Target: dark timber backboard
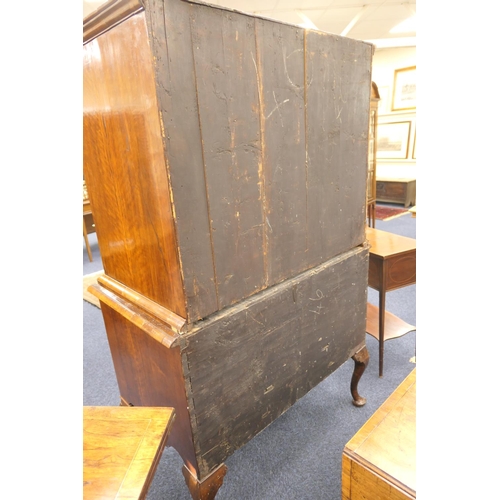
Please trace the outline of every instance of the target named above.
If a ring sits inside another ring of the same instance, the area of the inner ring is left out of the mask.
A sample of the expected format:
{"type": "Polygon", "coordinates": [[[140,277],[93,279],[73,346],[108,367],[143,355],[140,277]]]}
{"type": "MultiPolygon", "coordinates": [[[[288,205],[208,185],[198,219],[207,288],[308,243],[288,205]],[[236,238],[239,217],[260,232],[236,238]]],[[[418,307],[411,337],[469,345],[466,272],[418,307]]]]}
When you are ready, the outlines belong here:
{"type": "Polygon", "coordinates": [[[361,246],[342,254],[311,270],[268,289],[243,302],[200,322],[192,332],[183,337],[182,352],[187,392],[190,405],[197,410],[191,413],[192,428],[196,436],[198,462],[203,473],[207,473],[272,422],[316,385],[338,368],[365,344],[366,300],[368,265],[368,246],[361,246]]]}
{"type": "Polygon", "coordinates": [[[370,103],[372,46],[366,43],[213,6],[177,0],[147,0],[145,4],[156,77],[158,103],[162,121],[166,162],[170,180],[176,227],[187,305],[188,323],[198,320],[336,256],[364,242],[369,107],[370,103]]]}

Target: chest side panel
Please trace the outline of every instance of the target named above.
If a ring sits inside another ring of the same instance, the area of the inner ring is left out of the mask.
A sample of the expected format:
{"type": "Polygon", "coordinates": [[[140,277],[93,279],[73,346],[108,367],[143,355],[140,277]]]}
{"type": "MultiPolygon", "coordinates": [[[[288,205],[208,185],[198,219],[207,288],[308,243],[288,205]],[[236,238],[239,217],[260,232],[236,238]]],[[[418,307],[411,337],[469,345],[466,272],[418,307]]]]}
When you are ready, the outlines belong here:
{"type": "Polygon", "coordinates": [[[92,206],[104,269],[107,275],[181,316],[185,317],[186,310],[170,196],[169,182],[164,159],[153,71],[144,16],[142,12],[131,17],[84,45],[84,173],[92,206]]]}

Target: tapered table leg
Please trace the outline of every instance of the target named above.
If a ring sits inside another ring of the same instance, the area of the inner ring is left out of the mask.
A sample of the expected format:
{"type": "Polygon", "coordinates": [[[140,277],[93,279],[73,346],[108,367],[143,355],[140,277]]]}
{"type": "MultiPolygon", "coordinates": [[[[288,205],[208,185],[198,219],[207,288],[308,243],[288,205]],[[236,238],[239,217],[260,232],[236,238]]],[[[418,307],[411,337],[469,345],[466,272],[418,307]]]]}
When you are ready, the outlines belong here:
{"type": "Polygon", "coordinates": [[[351,392],[353,399],[353,404],[358,407],[364,406],[366,402],[366,398],[360,396],[357,389],[358,383],[368,364],[369,360],[369,354],[366,346],[365,346],[352,356],[352,358],[355,362],[355,366],[351,381],[351,392]]]}
{"type": "Polygon", "coordinates": [[[383,377],[384,348],[385,334],[385,288],[383,287],[379,294],[379,377],[383,377]]]}

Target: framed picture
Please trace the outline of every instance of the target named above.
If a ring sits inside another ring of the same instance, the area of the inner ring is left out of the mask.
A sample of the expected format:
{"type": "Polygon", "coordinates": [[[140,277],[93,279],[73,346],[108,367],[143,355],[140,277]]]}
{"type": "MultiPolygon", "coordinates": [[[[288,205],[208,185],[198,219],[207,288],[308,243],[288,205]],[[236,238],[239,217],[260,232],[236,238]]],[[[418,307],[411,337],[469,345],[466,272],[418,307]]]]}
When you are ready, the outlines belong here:
{"type": "Polygon", "coordinates": [[[408,155],[410,133],[411,121],[401,121],[403,122],[379,123],[377,127],[377,159],[407,159],[408,155]]]}
{"type": "Polygon", "coordinates": [[[415,131],[413,145],[412,159],[416,159],[416,128],[415,131]]]}
{"type": "Polygon", "coordinates": [[[398,111],[416,109],[416,66],[395,70],[393,92],[392,107],[392,111],[398,111]]]}

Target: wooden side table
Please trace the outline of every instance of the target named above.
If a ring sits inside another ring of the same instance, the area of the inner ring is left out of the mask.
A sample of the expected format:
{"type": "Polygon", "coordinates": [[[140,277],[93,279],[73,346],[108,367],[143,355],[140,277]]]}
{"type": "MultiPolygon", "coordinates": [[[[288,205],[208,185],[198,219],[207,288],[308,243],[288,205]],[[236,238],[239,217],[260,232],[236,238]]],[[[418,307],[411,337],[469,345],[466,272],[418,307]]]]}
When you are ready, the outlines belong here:
{"type": "Polygon", "coordinates": [[[416,329],[414,326],[409,324],[392,314],[385,311],[385,300],[386,292],[404,287],[416,283],[416,240],[373,228],[366,227],[366,234],[370,246],[369,255],[369,269],[368,286],[379,292],[379,308],[368,303],[367,312],[367,319],[366,332],[379,340],[379,377],[383,376],[384,341],[401,336],[416,329]]]}
{"type": "Polygon", "coordinates": [[[342,500],[403,500],[416,498],[416,369],[414,369],[392,394],[345,446],[342,458],[342,500]]]}
{"type": "Polygon", "coordinates": [[[83,498],[88,500],[125,499],[129,500],[145,498],[167,441],[175,413],[173,408],[161,407],[101,407],[85,406],[83,410],[83,498]]]}

